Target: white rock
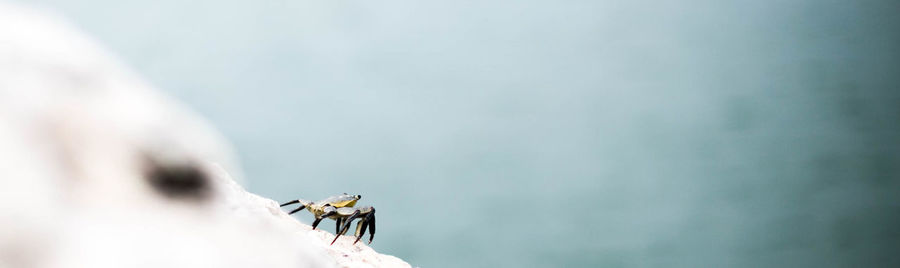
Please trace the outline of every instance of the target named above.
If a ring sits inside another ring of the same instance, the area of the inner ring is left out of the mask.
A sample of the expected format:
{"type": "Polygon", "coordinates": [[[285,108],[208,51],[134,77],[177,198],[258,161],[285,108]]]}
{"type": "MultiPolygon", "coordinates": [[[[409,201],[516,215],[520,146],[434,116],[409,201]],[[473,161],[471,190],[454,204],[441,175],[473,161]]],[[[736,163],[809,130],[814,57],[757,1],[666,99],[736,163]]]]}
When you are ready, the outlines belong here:
{"type": "Polygon", "coordinates": [[[398,258],[379,254],[361,243],[354,245],[348,236],[331,245],[332,235],[296,221],[281,210],[276,202],[247,192],[234,181],[229,174],[239,174],[226,142],[203,120],[152,88],[109,56],[90,39],[58,19],[21,7],[0,4],[0,267],[410,267],[398,258]],[[148,179],[154,170],[177,170],[173,166],[198,171],[200,180],[177,180],[155,185],[148,179]]]}

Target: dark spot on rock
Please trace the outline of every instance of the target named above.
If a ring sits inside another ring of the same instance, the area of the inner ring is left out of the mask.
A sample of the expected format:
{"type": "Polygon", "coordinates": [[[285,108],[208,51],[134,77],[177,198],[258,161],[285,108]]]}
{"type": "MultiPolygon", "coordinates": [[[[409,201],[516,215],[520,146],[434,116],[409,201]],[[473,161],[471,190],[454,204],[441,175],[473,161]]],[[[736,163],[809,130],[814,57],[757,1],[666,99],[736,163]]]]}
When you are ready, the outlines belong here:
{"type": "Polygon", "coordinates": [[[211,188],[209,179],[207,175],[195,165],[190,163],[181,163],[177,164],[167,163],[159,163],[151,160],[146,171],[146,177],[150,185],[159,193],[167,197],[175,199],[192,199],[199,200],[206,199],[209,194],[211,188]]]}

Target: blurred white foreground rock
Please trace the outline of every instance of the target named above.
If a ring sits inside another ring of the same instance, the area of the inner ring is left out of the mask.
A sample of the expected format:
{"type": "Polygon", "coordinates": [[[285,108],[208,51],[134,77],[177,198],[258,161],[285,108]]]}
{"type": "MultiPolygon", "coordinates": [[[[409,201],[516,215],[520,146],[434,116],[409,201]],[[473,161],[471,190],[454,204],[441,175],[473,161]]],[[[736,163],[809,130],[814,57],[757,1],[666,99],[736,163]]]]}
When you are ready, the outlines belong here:
{"type": "Polygon", "coordinates": [[[226,143],[204,121],[153,89],[112,59],[92,41],[59,20],[32,10],[0,3],[0,267],[370,267],[410,267],[395,257],[378,254],[362,243],[352,245],[349,235],[331,246],[332,234],[313,230],[282,212],[276,202],[248,193],[231,179],[230,174],[239,174],[226,143]]]}

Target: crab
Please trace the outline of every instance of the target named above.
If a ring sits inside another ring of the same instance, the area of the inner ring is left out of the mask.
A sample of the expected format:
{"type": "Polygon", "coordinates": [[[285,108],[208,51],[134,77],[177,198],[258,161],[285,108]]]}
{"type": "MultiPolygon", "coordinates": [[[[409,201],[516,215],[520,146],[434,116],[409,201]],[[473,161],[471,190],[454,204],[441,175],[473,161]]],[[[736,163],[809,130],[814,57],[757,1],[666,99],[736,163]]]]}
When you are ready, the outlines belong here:
{"type": "Polygon", "coordinates": [[[312,229],[316,229],[317,225],[325,218],[329,218],[336,221],[336,236],[331,245],[342,235],[346,233],[353,220],[360,218],[360,220],[357,224],[356,237],[354,244],[360,240],[368,228],[370,234],[369,243],[371,244],[375,231],[375,210],[372,206],[358,208],[354,208],[355,204],[362,197],[359,195],[351,195],[344,193],[345,194],[330,197],[319,201],[313,202],[301,199],[293,200],[279,205],[282,207],[299,203],[301,206],[289,212],[290,215],[305,209],[306,209],[316,217],[312,225],[312,229]]]}

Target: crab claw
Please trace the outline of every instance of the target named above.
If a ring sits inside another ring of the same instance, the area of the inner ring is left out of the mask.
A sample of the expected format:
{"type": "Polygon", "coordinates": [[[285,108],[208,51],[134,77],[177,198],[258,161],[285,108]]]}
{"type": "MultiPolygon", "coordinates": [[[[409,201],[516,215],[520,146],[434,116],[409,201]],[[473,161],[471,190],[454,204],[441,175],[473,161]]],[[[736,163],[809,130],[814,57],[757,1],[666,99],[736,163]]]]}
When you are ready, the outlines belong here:
{"type": "MultiPolygon", "coordinates": [[[[366,217],[366,222],[368,223],[369,231],[370,236],[368,244],[371,244],[374,237],[375,231],[375,219],[374,208],[371,213],[366,217]]],[[[363,227],[363,232],[365,229],[365,227],[363,227]]]]}

